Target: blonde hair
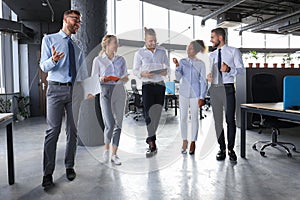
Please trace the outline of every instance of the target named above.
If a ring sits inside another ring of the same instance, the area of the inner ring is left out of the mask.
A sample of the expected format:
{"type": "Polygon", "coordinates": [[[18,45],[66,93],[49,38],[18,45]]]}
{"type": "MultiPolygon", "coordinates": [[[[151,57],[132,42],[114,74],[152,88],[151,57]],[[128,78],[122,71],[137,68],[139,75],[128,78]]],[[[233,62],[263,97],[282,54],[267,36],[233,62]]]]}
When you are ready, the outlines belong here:
{"type": "Polygon", "coordinates": [[[105,52],[108,45],[111,41],[112,39],[116,39],[118,38],[114,35],[106,35],[102,38],[101,45],[102,49],[101,50],[99,53],[100,56],[103,55],[104,51],[105,52]]]}
{"type": "Polygon", "coordinates": [[[150,35],[152,36],[156,36],[156,33],[154,29],[150,28],[149,29],[145,27],[144,28],[145,36],[150,35]]]}

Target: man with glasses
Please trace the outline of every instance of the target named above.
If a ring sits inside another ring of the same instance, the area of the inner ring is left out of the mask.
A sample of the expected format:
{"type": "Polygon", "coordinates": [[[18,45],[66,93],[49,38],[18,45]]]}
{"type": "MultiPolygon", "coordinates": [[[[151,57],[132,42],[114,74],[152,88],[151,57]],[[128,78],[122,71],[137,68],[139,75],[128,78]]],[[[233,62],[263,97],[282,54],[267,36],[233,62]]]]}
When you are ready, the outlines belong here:
{"type": "Polygon", "coordinates": [[[80,27],[80,19],[81,15],[79,11],[75,10],[69,10],[64,12],[62,29],[56,33],[44,36],[41,48],[41,59],[40,66],[43,72],[48,72],[47,105],[47,120],[48,128],[46,131],[44,146],[44,151],[43,168],[44,174],[42,183],[42,187],[46,188],[53,185],[53,179],[52,175],[55,168],[56,148],[61,128],[64,112],[66,112],[66,140],[65,163],[67,179],[71,181],[75,179],[76,175],[74,168],[74,161],[77,143],[77,130],[74,122],[72,110],[72,98],[73,86],[76,79],[80,79],[85,76],[81,73],[79,74],[79,68],[84,62],[84,56],[80,48],[75,44],[71,38],[71,35],[76,33],[80,27]]]}

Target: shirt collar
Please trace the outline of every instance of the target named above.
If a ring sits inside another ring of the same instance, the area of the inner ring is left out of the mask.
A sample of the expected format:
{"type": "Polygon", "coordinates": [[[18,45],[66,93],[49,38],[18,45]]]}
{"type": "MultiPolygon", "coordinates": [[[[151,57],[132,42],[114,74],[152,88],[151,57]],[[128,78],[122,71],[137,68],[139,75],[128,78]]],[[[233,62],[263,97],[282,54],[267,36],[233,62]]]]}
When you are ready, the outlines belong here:
{"type": "Polygon", "coordinates": [[[223,50],[224,48],[228,48],[226,47],[229,45],[225,44],[220,48],[217,48],[223,50]]]}
{"type": "Polygon", "coordinates": [[[112,60],[110,60],[107,56],[105,52],[104,52],[101,57],[108,60],[113,61],[115,60],[116,56],[116,54],[114,54],[114,56],[112,60]]]}
{"type": "Polygon", "coordinates": [[[64,32],[61,30],[60,29],[59,33],[63,38],[67,38],[70,37],[71,39],[71,36],[69,36],[64,32]]]}

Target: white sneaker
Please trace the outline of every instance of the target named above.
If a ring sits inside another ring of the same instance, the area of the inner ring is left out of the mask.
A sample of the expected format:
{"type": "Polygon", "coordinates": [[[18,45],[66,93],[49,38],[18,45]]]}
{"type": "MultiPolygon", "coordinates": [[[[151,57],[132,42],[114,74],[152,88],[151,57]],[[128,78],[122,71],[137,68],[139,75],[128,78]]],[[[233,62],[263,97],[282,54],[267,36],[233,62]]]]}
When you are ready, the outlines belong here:
{"type": "Polygon", "coordinates": [[[121,163],[120,159],[117,155],[113,155],[111,158],[111,162],[112,162],[116,165],[121,165],[121,163]]]}
{"type": "Polygon", "coordinates": [[[104,162],[108,162],[109,158],[109,150],[105,150],[103,153],[103,160],[104,162]]]}

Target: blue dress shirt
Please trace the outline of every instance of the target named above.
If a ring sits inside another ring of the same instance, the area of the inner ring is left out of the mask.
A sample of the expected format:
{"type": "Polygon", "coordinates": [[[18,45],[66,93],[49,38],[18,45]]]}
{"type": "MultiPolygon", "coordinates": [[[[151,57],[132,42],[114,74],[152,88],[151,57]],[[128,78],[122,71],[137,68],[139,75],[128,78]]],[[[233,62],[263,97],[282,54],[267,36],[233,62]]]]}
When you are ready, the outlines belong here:
{"type": "MultiPolygon", "coordinates": [[[[48,73],[47,81],[52,81],[61,82],[64,83],[73,81],[69,73],[69,60],[68,39],[68,35],[61,30],[57,33],[45,35],[42,41],[40,66],[41,70],[48,73]],[[54,45],[56,52],[64,52],[64,57],[56,63],[52,60],[52,54],[51,49],[54,45]]],[[[74,41],[72,41],[73,46],[74,46],[76,62],[77,80],[82,80],[87,77],[87,72],[84,60],[84,56],[82,51],[74,41]]]]}
{"type": "Polygon", "coordinates": [[[206,68],[204,62],[198,59],[193,59],[185,58],[180,60],[179,65],[176,69],[175,73],[176,79],[178,82],[181,78],[182,80],[179,89],[179,94],[187,98],[195,98],[204,99],[206,95],[206,89],[207,85],[206,80],[206,68]]]}

